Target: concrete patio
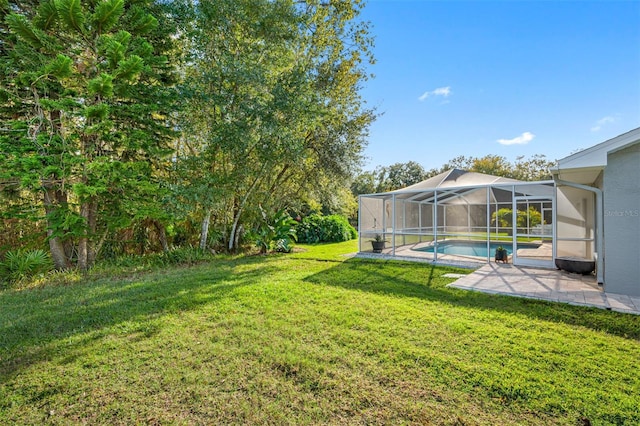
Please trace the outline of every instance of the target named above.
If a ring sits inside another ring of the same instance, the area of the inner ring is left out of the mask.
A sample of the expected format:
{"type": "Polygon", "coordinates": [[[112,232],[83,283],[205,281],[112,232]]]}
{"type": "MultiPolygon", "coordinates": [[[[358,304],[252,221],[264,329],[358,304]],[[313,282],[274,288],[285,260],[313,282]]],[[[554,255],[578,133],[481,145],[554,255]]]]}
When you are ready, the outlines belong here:
{"type": "Polygon", "coordinates": [[[515,266],[511,264],[498,264],[488,263],[471,273],[460,278],[448,286],[462,289],[479,291],[487,293],[506,295],[564,303],[575,305],[596,307],[609,310],[640,315],[640,298],[603,292],[602,288],[598,286],[593,275],[582,275],[568,273],[564,271],[515,266]]]}
{"type": "Polygon", "coordinates": [[[448,286],[468,290],[473,290],[488,293],[543,300],[582,306],[586,306],[633,314],[640,315],[640,298],[604,292],[601,286],[598,286],[594,275],[586,275],[574,274],[559,270],[516,266],[509,264],[488,263],[481,259],[449,255],[439,255],[437,263],[432,261],[432,254],[412,250],[413,246],[396,248],[396,256],[391,255],[389,248],[378,254],[362,252],[353,255],[362,258],[409,261],[420,262],[474,269],[469,275],[451,274],[451,278],[460,278],[448,286]]]}

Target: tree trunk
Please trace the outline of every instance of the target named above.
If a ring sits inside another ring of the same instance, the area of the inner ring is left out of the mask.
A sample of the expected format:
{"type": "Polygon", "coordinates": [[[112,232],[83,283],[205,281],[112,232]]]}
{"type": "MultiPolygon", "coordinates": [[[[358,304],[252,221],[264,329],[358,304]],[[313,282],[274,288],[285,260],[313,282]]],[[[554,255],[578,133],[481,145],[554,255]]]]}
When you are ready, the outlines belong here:
{"type": "Polygon", "coordinates": [[[97,203],[92,197],[89,200],[81,204],[80,213],[81,217],[85,220],[86,228],[83,236],[79,239],[78,250],[78,268],[83,271],[87,271],[93,264],[95,260],[95,249],[94,251],[91,238],[95,231],[96,225],[97,203]]]}
{"type": "Polygon", "coordinates": [[[44,206],[47,219],[47,234],[51,257],[55,268],[59,270],[66,269],[71,266],[68,258],[65,253],[64,245],[59,237],[53,237],[54,231],[54,225],[51,221],[50,217],[54,212],[56,208],[53,200],[56,200],[56,190],[47,188],[44,193],[44,206]]]}
{"type": "MultiPolygon", "coordinates": [[[[55,269],[61,270],[66,269],[71,267],[70,259],[73,252],[72,248],[74,244],[69,240],[63,241],[59,236],[53,237],[55,224],[50,219],[51,215],[57,210],[62,208],[67,209],[67,193],[63,190],[51,188],[51,185],[45,184],[44,201],[44,206],[47,219],[47,234],[51,256],[55,269]]],[[[51,110],[49,118],[53,129],[56,133],[60,133],[61,125],[60,118],[62,113],[58,110],[51,110]]]]}
{"type": "MultiPolygon", "coordinates": [[[[71,260],[73,256],[74,250],[74,241],[70,238],[62,238],[62,244],[64,249],[64,253],[67,260],[68,266],[71,266],[71,260]]],[[[59,189],[55,191],[55,196],[57,204],[60,208],[68,209],[68,196],[67,192],[59,189]]],[[[69,229],[64,229],[65,234],[69,229]]]]}
{"type": "MultiPolygon", "coordinates": [[[[78,258],[77,265],[80,270],[85,271],[88,269],[89,260],[88,259],[88,227],[84,231],[83,236],[79,238],[78,247],[78,258]]],[[[88,221],[89,209],[87,203],[82,203],[81,207],[80,212],[81,217],[84,218],[87,223],[88,221]]]]}
{"type": "Polygon", "coordinates": [[[93,197],[89,204],[89,215],[88,219],[89,237],[87,244],[87,250],[88,266],[90,267],[94,265],[96,258],[95,241],[94,237],[96,233],[97,221],[97,201],[93,197]]]}
{"type": "Polygon", "coordinates": [[[199,247],[201,250],[205,250],[207,245],[208,234],[210,223],[210,219],[212,214],[212,210],[208,209],[205,213],[205,215],[202,221],[201,228],[200,242],[199,247]]]}
{"type": "Polygon", "coordinates": [[[102,236],[98,242],[98,243],[94,245],[94,251],[96,256],[98,256],[108,235],[108,229],[105,229],[102,236]]]}
{"type": "Polygon", "coordinates": [[[47,229],[47,235],[49,238],[49,245],[51,257],[53,261],[55,269],[60,270],[66,269],[70,267],[70,263],[67,258],[65,254],[64,247],[59,238],[55,237],[51,238],[51,234],[54,232],[50,229],[47,229]]]}
{"type": "Polygon", "coordinates": [[[266,169],[267,163],[265,162],[262,167],[259,174],[254,180],[251,186],[247,191],[238,208],[234,215],[234,219],[231,231],[229,238],[229,243],[228,247],[229,251],[230,251],[237,247],[238,235],[237,237],[238,224],[245,205],[249,197],[257,185],[266,169]]]}
{"type": "Polygon", "coordinates": [[[163,224],[156,220],[153,221],[153,222],[156,229],[158,233],[158,237],[161,244],[162,248],[165,253],[169,251],[169,248],[166,234],[166,230],[163,224]]]}
{"type": "Polygon", "coordinates": [[[89,204],[89,231],[88,252],[87,254],[89,262],[89,266],[93,266],[96,261],[96,247],[95,242],[96,228],[98,221],[98,202],[94,197],[89,204]]]}
{"type": "Polygon", "coordinates": [[[237,247],[238,247],[239,243],[239,239],[244,229],[244,228],[241,224],[238,228],[238,229],[235,236],[234,246],[237,247]]]}

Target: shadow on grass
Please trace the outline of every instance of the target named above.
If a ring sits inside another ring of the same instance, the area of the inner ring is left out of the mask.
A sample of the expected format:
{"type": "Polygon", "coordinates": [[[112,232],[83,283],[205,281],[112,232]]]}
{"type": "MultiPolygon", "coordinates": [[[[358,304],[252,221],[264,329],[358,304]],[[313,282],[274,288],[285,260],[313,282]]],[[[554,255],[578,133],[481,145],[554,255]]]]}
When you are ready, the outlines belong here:
{"type": "Polygon", "coordinates": [[[161,316],[179,312],[194,310],[203,305],[221,300],[238,288],[255,284],[263,277],[280,269],[268,259],[262,258],[245,258],[237,260],[220,261],[188,268],[177,268],[154,273],[148,273],[132,279],[99,280],[71,287],[49,287],[27,291],[9,291],[0,293],[0,383],[35,363],[49,358],[52,352],[63,351],[68,353],[66,360],[72,360],[90,342],[104,337],[98,332],[104,329],[109,329],[108,333],[118,333],[111,327],[123,324],[124,329],[139,338],[151,337],[159,331],[153,322],[161,316]]]}
{"type": "Polygon", "coordinates": [[[640,317],[633,315],[580,306],[515,297],[489,294],[445,287],[455,279],[443,277],[448,272],[469,272],[446,267],[423,263],[392,261],[382,261],[363,259],[350,259],[309,277],[305,280],[313,283],[394,296],[413,297],[468,308],[506,312],[546,321],[559,322],[605,332],[621,337],[640,340],[640,317]]]}

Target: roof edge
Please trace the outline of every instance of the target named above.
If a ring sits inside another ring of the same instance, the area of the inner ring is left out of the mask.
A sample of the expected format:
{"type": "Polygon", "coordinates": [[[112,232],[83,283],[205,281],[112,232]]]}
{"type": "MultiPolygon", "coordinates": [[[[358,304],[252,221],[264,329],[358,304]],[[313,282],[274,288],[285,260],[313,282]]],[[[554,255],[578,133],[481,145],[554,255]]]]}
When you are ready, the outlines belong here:
{"type": "MultiPolygon", "coordinates": [[[[567,163],[578,160],[584,157],[595,154],[610,146],[611,149],[606,149],[605,154],[623,149],[627,146],[640,139],[640,127],[639,127],[609,139],[585,149],[558,160],[554,170],[562,170],[562,163],[567,163]]],[[[604,164],[600,161],[590,167],[602,166],[606,166],[606,154],[604,164]]]]}

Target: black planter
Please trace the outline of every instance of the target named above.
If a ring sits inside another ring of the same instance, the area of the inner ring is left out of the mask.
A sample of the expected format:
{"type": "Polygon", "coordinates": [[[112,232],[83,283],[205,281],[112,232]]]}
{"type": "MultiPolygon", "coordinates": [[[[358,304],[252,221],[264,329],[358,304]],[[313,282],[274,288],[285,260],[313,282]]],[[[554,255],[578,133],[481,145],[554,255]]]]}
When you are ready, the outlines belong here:
{"type": "Polygon", "coordinates": [[[382,251],[385,247],[385,241],[371,241],[374,254],[375,253],[381,253],[382,251]]]}
{"type": "Polygon", "coordinates": [[[508,255],[506,250],[502,249],[503,250],[497,249],[496,248],[495,256],[495,260],[496,262],[501,261],[504,263],[507,263],[508,261],[508,255]]]}
{"type": "Polygon", "coordinates": [[[568,272],[581,274],[585,275],[590,274],[595,270],[595,261],[577,257],[560,257],[555,259],[556,268],[564,270],[568,272]]]}

